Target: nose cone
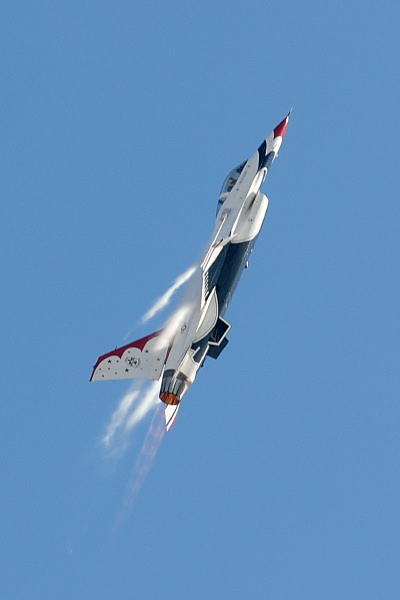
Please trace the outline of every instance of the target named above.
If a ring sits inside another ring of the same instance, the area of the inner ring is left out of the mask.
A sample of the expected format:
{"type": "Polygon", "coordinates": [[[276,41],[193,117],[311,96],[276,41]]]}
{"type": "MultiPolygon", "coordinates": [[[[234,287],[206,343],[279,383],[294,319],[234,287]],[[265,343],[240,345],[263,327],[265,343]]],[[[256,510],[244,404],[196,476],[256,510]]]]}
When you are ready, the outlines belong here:
{"type": "Polygon", "coordinates": [[[263,142],[261,146],[258,149],[259,160],[258,171],[264,168],[268,169],[278,154],[280,148],[284,137],[291,112],[291,110],[288,114],[274,129],[263,142]]]}
{"type": "Polygon", "coordinates": [[[274,129],[274,138],[279,137],[283,138],[285,134],[290,115],[290,111],[289,113],[285,118],[285,119],[280,122],[274,129]]]}

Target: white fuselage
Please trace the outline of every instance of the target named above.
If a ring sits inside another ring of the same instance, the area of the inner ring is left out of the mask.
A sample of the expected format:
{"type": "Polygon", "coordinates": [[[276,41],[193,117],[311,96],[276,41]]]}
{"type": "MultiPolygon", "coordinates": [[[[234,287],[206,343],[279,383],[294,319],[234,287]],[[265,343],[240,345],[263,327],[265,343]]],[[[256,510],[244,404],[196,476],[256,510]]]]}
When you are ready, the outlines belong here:
{"type": "MultiPolygon", "coordinates": [[[[164,367],[170,384],[176,376],[185,382],[180,388],[180,396],[174,399],[173,385],[169,385],[171,396],[167,396],[165,375],[160,396],[167,403],[178,402],[195,378],[199,367],[203,364],[208,348],[207,344],[201,343],[214,330],[221,313],[221,302],[218,297],[216,286],[210,289],[207,283],[209,274],[228,245],[244,248],[249,252],[262,227],[268,206],[268,198],[259,191],[268,169],[275,157],[282,141],[281,137],[274,138],[273,133],[265,141],[265,155],[271,154],[271,160],[267,166],[260,166],[260,152],[258,151],[241,167],[241,171],[236,181],[232,181],[232,186],[222,190],[219,200],[219,207],[211,240],[188,286],[187,291],[179,308],[175,315],[174,329],[175,335],[164,367]]],[[[241,262],[240,271],[244,268],[241,262]]]]}

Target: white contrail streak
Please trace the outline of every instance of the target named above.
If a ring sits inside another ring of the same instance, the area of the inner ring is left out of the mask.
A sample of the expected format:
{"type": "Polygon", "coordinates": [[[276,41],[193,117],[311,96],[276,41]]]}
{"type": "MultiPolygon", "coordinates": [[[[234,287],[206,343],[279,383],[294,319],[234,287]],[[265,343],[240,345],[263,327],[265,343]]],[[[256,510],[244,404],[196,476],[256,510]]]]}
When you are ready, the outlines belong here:
{"type": "Polygon", "coordinates": [[[143,397],[136,407],[128,417],[125,426],[125,430],[128,432],[132,430],[144,417],[150,410],[158,404],[158,397],[160,385],[160,381],[154,381],[145,393],[143,397]]]}
{"type": "Polygon", "coordinates": [[[154,304],[144,315],[141,320],[142,323],[146,323],[160,311],[169,304],[170,301],[175,292],[185,283],[187,282],[196,270],[196,266],[192,266],[186,271],[177,278],[172,285],[154,304]]]}
{"type": "Polygon", "coordinates": [[[140,390],[137,383],[135,383],[128,390],[120,401],[117,408],[112,415],[109,423],[106,428],[106,432],[101,442],[107,447],[111,444],[118,429],[122,429],[125,425],[132,405],[140,393],[140,390]]]}
{"type": "Polygon", "coordinates": [[[129,445],[129,439],[133,430],[149,411],[157,405],[160,382],[158,381],[153,382],[149,385],[143,380],[136,383],[125,393],[111,417],[101,442],[107,449],[110,455],[121,457],[129,445]]]}
{"type": "Polygon", "coordinates": [[[115,530],[119,529],[123,522],[127,517],[130,510],[134,504],[146,477],[150,470],[165,433],[164,413],[164,407],[160,401],[154,413],[139,454],[135,463],[133,471],[123,505],[123,507],[119,515],[115,526],[115,530]]]}
{"type": "MultiPolygon", "coordinates": [[[[144,480],[150,469],[165,432],[164,405],[158,400],[160,381],[147,382],[143,380],[139,380],[125,393],[111,417],[101,442],[107,449],[109,456],[121,457],[128,447],[134,429],[150,411],[154,411],[151,422],[135,465],[120,521],[135,501],[144,480]]],[[[190,330],[190,315],[195,305],[192,287],[198,288],[196,278],[178,307],[167,320],[163,329],[162,334],[157,337],[154,347],[154,351],[158,351],[169,346],[175,335],[180,329],[183,333],[190,330]]],[[[201,277],[202,273],[197,264],[188,269],[176,279],[172,285],[154,304],[141,319],[142,323],[146,322],[168,305],[175,292],[182,286],[196,273],[201,277]]]]}
{"type": "Polygon", "coordinates": [[[156,352],[169,345],[177,332],[181,327],[185,326],[185,320],[189,314],[190,310],[190,306],[186,305],[182,305],[172,314],[166,322],[163,329],[161,334],[158,337],[155,342],[154,349],[156,352]]]}

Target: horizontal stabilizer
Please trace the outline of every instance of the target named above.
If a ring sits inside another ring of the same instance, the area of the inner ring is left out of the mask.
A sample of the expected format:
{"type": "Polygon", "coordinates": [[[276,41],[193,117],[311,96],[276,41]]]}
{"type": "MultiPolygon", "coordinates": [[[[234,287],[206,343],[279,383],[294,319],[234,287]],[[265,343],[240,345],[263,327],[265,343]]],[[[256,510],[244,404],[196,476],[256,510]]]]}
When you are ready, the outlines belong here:
{"type": "Polygon", "coordinates": [[[169,431],[174,423],[179,409],[180,404],[173,405],[169,404],[167,404],[165,410],[165,412],[166,430],[169,431]]]}
{"type": "Polygon", "coordinates": [[[165,362],[169,347],[169,343],[161,338],[162,330],[156,332],[110,352],[99,357],[94,367],[90,381],[123,379],[144,378],[152,380],[158,380],[161,376],[165,362]]]}

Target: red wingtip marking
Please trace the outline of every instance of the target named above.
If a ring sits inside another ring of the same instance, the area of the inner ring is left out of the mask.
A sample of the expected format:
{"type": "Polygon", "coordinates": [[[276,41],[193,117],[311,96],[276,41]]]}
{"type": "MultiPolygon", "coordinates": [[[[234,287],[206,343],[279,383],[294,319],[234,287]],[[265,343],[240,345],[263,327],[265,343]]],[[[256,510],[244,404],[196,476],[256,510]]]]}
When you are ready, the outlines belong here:
{"type": "Polygon", "coordinates": [[[151,334],[124,346],[116,349],[105,354],[100,356],[97,361],[93,368],[92,374],[89,381],[92,381],[95,372],[100,363],[105,359],[114,356],[121,358],[123,354],[127,349],[132,348],[137,348],[142,351],[147,342],[151,339],[161,334],[162,330],[159,330],[151,334]]]}

